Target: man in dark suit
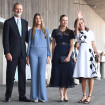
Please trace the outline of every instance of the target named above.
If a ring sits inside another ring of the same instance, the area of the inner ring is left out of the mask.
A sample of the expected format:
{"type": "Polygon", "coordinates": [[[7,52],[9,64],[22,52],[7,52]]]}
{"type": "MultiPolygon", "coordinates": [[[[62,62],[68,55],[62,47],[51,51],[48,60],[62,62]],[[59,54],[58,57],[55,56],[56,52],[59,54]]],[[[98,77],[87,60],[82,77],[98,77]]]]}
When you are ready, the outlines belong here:
{"type": "Polygon", "coordinates": [[[26,62],[26,47],[25,42],[28,42],[28,22],[25,20],[21,18],[21,15],[23,11],[23,8],[21,4],[19,3],[15,3],[13,8],[14,16],[11,18],[5,21],[3,29],[3,41],[4,53],[6,57],[7,63],[6,80],[6,86],[5,101],[8,102],[10,101],[11,96],[13,87],[15,71],[16,71],[16,67],[18,66],[18,85],[19,97],[19,101],[29,102],[29,101],[26,97],[25,95],[26,91],[26,76],[25,72],[26,62]]]}

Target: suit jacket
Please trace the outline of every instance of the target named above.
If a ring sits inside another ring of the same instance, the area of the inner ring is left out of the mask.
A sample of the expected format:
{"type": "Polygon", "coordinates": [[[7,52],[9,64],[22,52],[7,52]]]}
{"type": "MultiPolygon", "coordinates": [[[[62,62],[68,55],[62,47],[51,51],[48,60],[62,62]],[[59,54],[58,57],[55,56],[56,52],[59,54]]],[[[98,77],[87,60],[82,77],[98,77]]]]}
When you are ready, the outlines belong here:
{"type": "Polygon", "coordinates": [[[26,57],[26,48],[25,41],[28,42],[28,22],[26,20],[22,19],[21,18],[22,28],[22,37],[20,36],[17,24],[16,23],[14,17],[11,18],[5,21],[3,29],[3,40],[4,54],[6,55],[7,53],[11,53],[12,57],[15,58],[20,56],[21,53],[23,57],[26,57]]]}

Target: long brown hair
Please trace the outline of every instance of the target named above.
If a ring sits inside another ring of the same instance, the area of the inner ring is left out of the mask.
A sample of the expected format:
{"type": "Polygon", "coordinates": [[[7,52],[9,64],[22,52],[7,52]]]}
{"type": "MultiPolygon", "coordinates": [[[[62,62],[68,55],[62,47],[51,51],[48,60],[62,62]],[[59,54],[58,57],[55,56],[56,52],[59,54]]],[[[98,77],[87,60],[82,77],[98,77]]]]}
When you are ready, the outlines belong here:
{"type": "Polygon", "coordinates": [[[37,12],[34,16],[33,20],[32,33],[32,37],[31,37],[33,40],[35,33],[36,25],[35,20],[37,16],[41,16],[40,17],[42,21],[41,26],[41,28],[45,36],[46,39],[47,37],[47,36],[44,24],[42,16],[38,13],[37,12]]]}
{"type": "MultiPolygon", "coordinates": [[[[67,26],[65,32],[66,33],[68,33],[69,35],[70,31],[70,30],[67,26]]],[[[68,17],[65,15],[61,15],[59,20],[61,21],[63,17],[68,17]]],[[[61,26],[59,25],[58,29],[60,29],[61,26]]]]}
{"type": "MultiPolygon", "coordinates": [[[[74,29],[76,27],[77,21],[78,19],[76,19],[74,23],[74,29]]],[[[85,29],[88,33],[89,30],[90,29],[86,26],[85,25],[85,29]]],[[[79,19],[81,20],[84,22],[84,19],[83,18],[79,19]]],[[[79,29],[78,29],[79,31],[81,30],[79,29]]]]}

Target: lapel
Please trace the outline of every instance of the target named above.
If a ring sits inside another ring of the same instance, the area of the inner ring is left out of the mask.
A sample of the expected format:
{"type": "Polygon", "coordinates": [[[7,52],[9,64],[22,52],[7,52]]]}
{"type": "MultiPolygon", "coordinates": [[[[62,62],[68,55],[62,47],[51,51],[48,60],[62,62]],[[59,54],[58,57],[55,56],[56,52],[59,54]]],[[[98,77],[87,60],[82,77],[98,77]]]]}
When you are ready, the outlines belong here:
{"type": "Polygon", "coordinates": [[[15,29],[19,36],[20,36],[18,28],[15,20],[13,16],[12,19],[13,29],[15,29]]]}
{"type": "Polygon", "coordinates": [[[22,38],[24,35],[24,29],[25,25],[23,19],[21,17],[21,21],[22,29],[22,38]]]}
{"type": "MultiPolygon", "coordinates": [[[[20,37],[20,34],[18,28],[18,27],[14,18],[15,17],[12,17],[12,21],[13,27],[16,31],[20,37]]],[[[22,31],[22,37],[24,37],[24,32],[25,24],[23,19],[21,17],[21,21],[22,31]]]]}

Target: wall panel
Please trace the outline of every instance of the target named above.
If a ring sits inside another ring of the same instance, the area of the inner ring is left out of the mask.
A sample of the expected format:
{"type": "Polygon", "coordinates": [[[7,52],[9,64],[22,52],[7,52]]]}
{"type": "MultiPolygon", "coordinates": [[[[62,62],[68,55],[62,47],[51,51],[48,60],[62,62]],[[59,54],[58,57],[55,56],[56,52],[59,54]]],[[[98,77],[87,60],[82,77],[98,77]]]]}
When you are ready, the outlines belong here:
{"type": "Polygon", "coordinates": [[[104,35],[105,27],[105,21],[94,11],[93,10],[90,6],[86,5],[84,5],[74,4],[74,1],[78,2],[79,3],[87,3],[84,0],[0,0],[0,17],[7,19],[13,16],[12,8],[14,3],[18,2],[22,3],[24,11],[22,15],[22,17],[29,21],[29,26],[32,26],[33,18],[34,14],[38,12],[42,14],[45,24],[45,26],[50,30],[50,34],[51,33],[53,29],[58,27],[59,25],[59,19],[60,15],[65,14],[68,16],[69,20],[68,28],[74,29],[74,22],[77,17],[77,11],[79,10],[83,11],[84,17],[84,18],[86,25],[87,26],[94,31],[95,35],[95,40],[99,50],[101,50],[105,51],[105,39],[104,35]]]}

